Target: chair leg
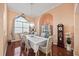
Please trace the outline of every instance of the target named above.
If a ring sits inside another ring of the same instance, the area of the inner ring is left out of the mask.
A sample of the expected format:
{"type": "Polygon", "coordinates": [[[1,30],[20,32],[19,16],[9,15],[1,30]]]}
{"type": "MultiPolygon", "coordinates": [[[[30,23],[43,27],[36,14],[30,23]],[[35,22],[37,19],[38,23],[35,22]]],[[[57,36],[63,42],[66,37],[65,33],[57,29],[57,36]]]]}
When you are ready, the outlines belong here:
{"type": "Polygon", "coordinates": [[[28,57],[29,50],[28,48],[27,51],[27,55],[28,57]]]}
{"type": "Polygon", "coordinates": [[[27,57],[29,52],[28,48],[26,52],[26,47],[24,51],[25,51],[27,55],[27,57]]]}
{"type": "Polygon", "coordinates": [[[50,56],[52,56],[52,51],[50,49],[50,56]]]}
{"type": "Polygon", "coordinates": [[[39,53],[35,53],[35,56],[39,55],[37,54],[39,53]]]}
{"type": "Polygon", "coordinates": [[[46,56],[48,56],[48,53],[46,51],[46,56]]]}
{"type": "Polygon", "coordinates": [[[37,52],[38,54],[39,57],[39,51],[37,52]]]}
{"type": "Polygon", "coordinates": [[[47,52],[46,55],[47,56],[48,56],[47,52]]]}
{"type": "Polygon", "coordinates": [[[47,54],[46,55],[47,57],[47,54]]]}
{"type": "Polygon", "coordinates": [[[25,52],[26,51],[26,47],[24,47],[25,52]]]}

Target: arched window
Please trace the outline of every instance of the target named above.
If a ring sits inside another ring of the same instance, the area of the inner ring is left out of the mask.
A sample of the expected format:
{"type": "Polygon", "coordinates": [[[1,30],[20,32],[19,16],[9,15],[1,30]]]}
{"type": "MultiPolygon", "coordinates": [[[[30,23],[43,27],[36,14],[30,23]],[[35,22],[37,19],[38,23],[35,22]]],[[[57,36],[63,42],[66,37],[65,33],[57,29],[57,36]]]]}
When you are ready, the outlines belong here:
{"type": "Polygon", "coordinates": [[[17,17],[15,18],[14,27],[14,33],[21,33],[28,32],[29,34],[29,21],[28,23],[27,19],[24,19],[26,18],[19,16],[21,17],[17,17]]]}

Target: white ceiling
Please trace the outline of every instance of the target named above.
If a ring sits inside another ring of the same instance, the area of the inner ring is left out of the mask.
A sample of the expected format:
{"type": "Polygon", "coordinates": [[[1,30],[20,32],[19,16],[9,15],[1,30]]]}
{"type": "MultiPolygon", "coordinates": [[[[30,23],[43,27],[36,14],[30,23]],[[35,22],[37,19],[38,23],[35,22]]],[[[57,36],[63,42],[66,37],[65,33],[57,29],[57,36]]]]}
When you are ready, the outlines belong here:
{"type": "Polygon", "coordinates": [[[25,14],[27,16],[31,16],[35,17],[40,15],[46,11],[52,8],[52,9],[62,4],[60,3],[8,3],[8,8],[11,9],[15,10],[16,12],[20,12],[25,14]]]}

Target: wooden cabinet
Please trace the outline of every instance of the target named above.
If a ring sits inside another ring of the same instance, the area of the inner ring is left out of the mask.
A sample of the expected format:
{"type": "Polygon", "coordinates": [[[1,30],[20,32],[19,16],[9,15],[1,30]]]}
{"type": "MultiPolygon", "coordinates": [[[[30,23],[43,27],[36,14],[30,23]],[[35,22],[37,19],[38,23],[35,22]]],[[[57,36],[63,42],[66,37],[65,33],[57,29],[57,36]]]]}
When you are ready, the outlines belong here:
{"type": "Polygon", "coordinates": [[[57,26],[57,30],[58,34],[57,32],[58,39],[58,43],[56,44],[60,47],[64,47],[64,25],[62,24],[58,24],[57,26]]]}

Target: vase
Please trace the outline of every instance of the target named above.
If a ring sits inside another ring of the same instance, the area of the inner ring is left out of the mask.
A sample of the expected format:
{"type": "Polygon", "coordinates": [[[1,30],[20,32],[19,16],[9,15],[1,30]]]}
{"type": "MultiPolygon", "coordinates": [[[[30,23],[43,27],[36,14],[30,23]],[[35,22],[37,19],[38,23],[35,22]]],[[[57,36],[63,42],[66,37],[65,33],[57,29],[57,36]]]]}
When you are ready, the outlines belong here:
{"type": "Polygon", "coordinates": [[[67,44],[67,48],[66,46],[67,51],[71,51],[71,44],[67,44]]]}

